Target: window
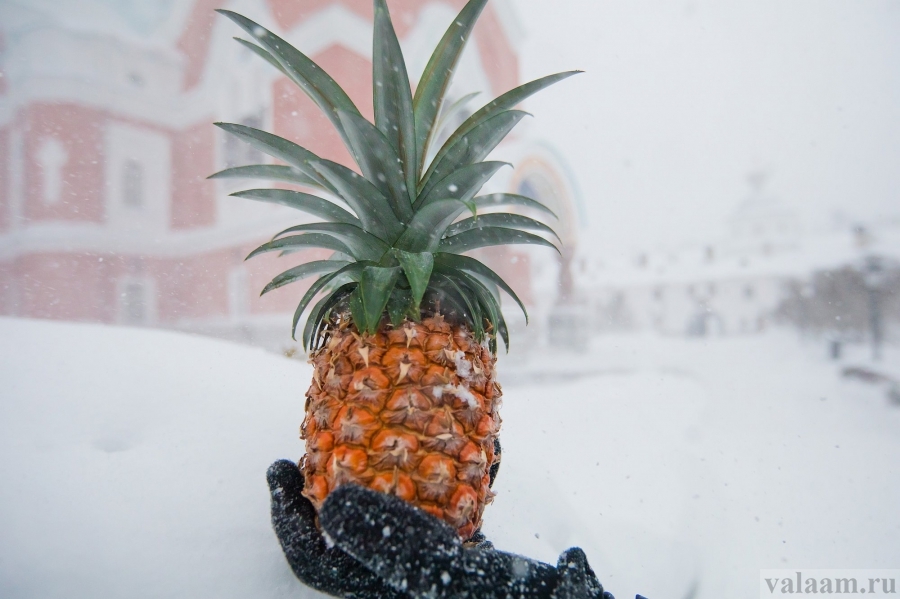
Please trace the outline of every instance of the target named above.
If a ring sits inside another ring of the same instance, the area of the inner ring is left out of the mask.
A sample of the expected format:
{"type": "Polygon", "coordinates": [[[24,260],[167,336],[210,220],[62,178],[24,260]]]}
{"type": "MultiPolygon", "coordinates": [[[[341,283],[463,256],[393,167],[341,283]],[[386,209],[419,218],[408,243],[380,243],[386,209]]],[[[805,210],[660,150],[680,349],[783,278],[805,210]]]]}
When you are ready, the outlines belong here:
{"type": "Polygon", "coordinates": [[[539,199],[539,194],[537,190],[530,180],[526,179],[520,183],[518,192],[519,194],[533,199],[539,199]]]}
{"type": "Polygon", "coordinates": [[[229,307],[232,317],[239,319],[247,314],[249,307],[249,300],[247,278],[247,270],[243,267],[237,267],[230,272],[228,278],[229,307]]]}
{"type": "Polygon", "coordinates": [[[135,209],[141,209],[144,205],[145,200],[144,195],[144,172],[143,165],[135,159],[128,159],[123,163],[122,184],[122,201],[125,206],[135,209]]]}
{"type": "Polygon", "coordinates": [[[145,281],[132,280],[128,280],[121,285],[120,300],[120,317],[123,324],[136,325],[146,324],[150,322],[151,312],[149,285],[145,281]]]}
{"type": "Polygon", "coordinates": [[[11,277],[6,277],[0,284],[0,315],[9,316],[17,316],[19,303],[17,298],[19,289],[18,282],[11,277]]]}
{"type": "Polygon", "coordinates": [[[139,235],[155,235],[170,228],[173,159],[170,134],[113,120],[106,129],[106,164],[104,169],[105,187],[105,208],[109,224],[115,229],[128,230],[139,235]]]}
{"type": "Polygon", "coordinates": [[[59,202],[62,196],[63,178],[63,168],[68,160],[68,154],[62,143],[57,139],[50,137],[42,141],[36,156],[41,169],[43,198],[44,202],[51,205],[59,202]]]}
{"type": "MultiPolygon", "coordinates": [[[[261,164],[266,162],[264,153],[237,137],[223,132],[224,136],[223,154],[226,167],[231,167],[261,164]]],[[[246,126],[258,129],[262,128],[264,124],[262,112],[240,120],[240,124],[246,126]]]]}

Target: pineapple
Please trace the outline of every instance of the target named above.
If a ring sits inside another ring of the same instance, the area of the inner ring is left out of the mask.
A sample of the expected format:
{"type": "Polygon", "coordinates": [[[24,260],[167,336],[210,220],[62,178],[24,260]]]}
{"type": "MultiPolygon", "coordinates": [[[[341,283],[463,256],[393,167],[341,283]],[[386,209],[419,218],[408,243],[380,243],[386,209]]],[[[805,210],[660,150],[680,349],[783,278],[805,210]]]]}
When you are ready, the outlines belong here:
{"type": "Polygon", "coordinates": [[[499,302],[501,289],[526,310],[512,289],[485,264],[462,253],[478,248],[507,244],[536,244],[556,249],[553,230],[543,222],[519,214],[491,211],[502,206],[520,206],[554,216],[548,208],[531,198],[510,194],[477,195],[481,187],[506,163],[484,160],[526,114],[513,108],[534,93],[577,72],[558,73],[515,88],[473,113],[432,155],[431,146],[440,134],[445,94],[472,29],[487,0],[469,0],[435,49],[413,95],[404,61],[385,0],[374,0],[374,124],[365,119],[346,93],[318,65],[270,31],[234,12],[219,10],[256,41],[237,40],[287,76],[317,103],[336,128],[362,173],[320,157],[288,140],[243,125],[215,124],[285,164],[236,167],[214,174],[214,178],[253,177],[292,183],[322,195],[282,189],[252,189],[231,195],[292,207],[324,221],[288,227],[247,257],[275,251],[287,255],[313,247],[333,251],[329,259],[305,262],[278,275],[263,289],[262,294],[308,277],[317,277],[300,301],[293,318],[294,339],[304,312],[311,307],[301,335],[314,369],[301,431],[307,450],[300,464],[306,479],[304,494],[318,509],[330,491],[349,482],[401,497],[451,524],[465,541],[479,529],[485,505],[491,501],[489,469],[495,464],[501,390],[494,376],[498,336],[508,348],[508,333],[499,302]]]}

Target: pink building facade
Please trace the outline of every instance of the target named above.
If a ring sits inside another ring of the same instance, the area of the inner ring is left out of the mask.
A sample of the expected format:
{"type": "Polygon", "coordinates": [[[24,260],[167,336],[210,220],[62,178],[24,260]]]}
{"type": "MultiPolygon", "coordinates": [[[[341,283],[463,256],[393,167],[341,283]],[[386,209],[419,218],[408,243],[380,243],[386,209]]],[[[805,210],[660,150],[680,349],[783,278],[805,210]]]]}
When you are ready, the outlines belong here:
{"type": "MultiPolygon", "coordinates": [[[[209,181],[207,175],[230,166],[268,162],[266,157],[212,127],[214,121],[239,122],[275,132],[325,157],[353,166],[336,133],[314,104],[283,76],[230,39],[240,31],[212,10],[226,6],[270,27],[312,57],[342,85],[367,117],[371,118],[371,0],[190,0],[155,16],[119,20],[117,14],[86,24],[73,12],[51,15],[23,6],[4,9],[0,58],[0,315],[162,327],[199,332],[277,348],[290,345],[289,316],[305,288],[298,284],[260,298],[257,292],[275,275],[294,264],[269,254],[245,263],[243,258],[274,231],[303,221],[294,211],[227,197],[234,190],[270,185],[264,182],[209,181]]],[[[515,18],[506,2],[491,3],[478,25],[451,92],[453,97],[480,90],[482,102],[519,84],[515,18]]],[[[464,1],[398,0],[389,2],[413,78],[421,72],[434,45],[464,1]]],[[[491,183],[491,191],[538,189],[561,177],[550,162],[521,137],[500,148],[526,166],[525,172],[508,173],[491,183]]],[[[484,255],[531,304],[534,298],[528,250],[511,248],[484,255]]],[[[565,184],[555,183],[542,199],[568,215],[565,184]]]]}

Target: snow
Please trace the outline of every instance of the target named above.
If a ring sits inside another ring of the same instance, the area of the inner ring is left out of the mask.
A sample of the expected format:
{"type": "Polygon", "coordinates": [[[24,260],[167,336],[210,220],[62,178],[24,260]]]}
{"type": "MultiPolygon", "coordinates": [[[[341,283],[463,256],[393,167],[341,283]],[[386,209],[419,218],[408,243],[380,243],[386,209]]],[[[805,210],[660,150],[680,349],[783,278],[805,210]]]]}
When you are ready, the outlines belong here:
{"type": "Polygon", "coordinates": [[[0,403],[0,548],[0,597],[44,598],[117,597],[310,597],[292,577],[269,525],[265,470],[275,458],[296,455],[300,446],[297,436],[309,372],[306,366],[250,348],[181,335],[146,330],[2,319],[0,323],[0,374],[3,399],[0,403]]]}
{"type": "MultiPolygon", "coordinates": [[[[453,358],[457,374],[460,378],[465,380],[470,378],[472,374],[473,365],[466,357],[465,353],[461,351],[456,351],[453,356],[453,358]]],[[[473,397],[470,401],[470,402],[475,401],[473,397]]]]}
{"type": "MultiPolygon", "coordinates": [[[[790,567],[892,567],[898,563],[900,410],[889,403],[882,388],[839,377],[844,364],[826,361],[824,347],[802,344],[791,334],[775,332],[760,337],[690,340],[643,336],[599,337],[583,355],[538,353],[500,360],[499,372],[504,387],[503,462],[495,489],[499,495],[485,513],[485,532],[498,548],[551,562],[569,545],[583,546],[602,583],[618,597],[681,598],[756,598],[759,569],[790,567]]],[[[239,345],[175,333],[91,325],[0,319],[0,531],[0,596],[13,598],[148,597],[318,597],[293,579],[269,525],[265,470],[273,460],[302,454],[298,430],[311,369],[302,362],[239,345]]],[[[885,363],[897,379],[898,353],[893,347],[885,363]]]]}
{"type": "Polygon", "coordinates": [[[476,409],[481,407],[476,398],[466,386],[462,385],[453,385],[447,384],[440,386],[435,386],[432,388],[432,392],[436,398],[441,398],[445,392],[456,396],[466,402],[467,406],[472,409],[476,409]]]}

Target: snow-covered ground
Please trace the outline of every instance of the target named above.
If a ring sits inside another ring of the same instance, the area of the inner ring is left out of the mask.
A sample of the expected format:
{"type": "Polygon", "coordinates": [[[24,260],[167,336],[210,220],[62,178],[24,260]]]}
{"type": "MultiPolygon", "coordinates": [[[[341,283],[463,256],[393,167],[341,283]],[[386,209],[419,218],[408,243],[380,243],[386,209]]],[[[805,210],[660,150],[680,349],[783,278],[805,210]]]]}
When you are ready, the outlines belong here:
{"type": "MultiPolygon", "coordinates": [[[[499,362],[504,389],[503,461],[495,504],[486,512],[486,533],[501,548],[552,562],[566,546],[582,545],[606,588],[622,599],[639,592],[653,599],[737,599],[758,597],[758,571],[763,568],[888,568],[900,565],[900,407],[890,405],[883,388],[840,377],[841,365],[826,360],[820,345],[803,345],[786,332],[751,338],[700,340],[631,336],[597,338],[588,354],[577,356],[532,352],[526,360],[499,362]]],[[[310,369],[302,362],[219,341],[158,331],[6,319],[0,323],[0,598],[315,597],[292,578],[269,526],[265,470],[271,461],[302,454],[298,431],[310,369]]],[[[900,355],[894,350],[878,368],[898,367],[900,355]]]]}

